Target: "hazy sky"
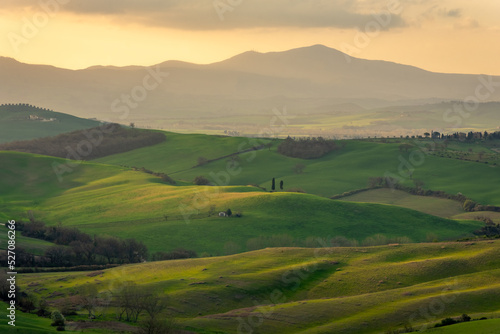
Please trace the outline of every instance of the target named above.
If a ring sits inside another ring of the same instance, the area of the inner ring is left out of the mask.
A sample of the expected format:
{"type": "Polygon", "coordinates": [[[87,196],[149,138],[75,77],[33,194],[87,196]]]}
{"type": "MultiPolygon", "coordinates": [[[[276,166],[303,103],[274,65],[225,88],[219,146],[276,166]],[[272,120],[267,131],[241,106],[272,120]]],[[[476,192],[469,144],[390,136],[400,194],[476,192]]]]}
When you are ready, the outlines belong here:
{"type": "Polygon", "coordinates": [[[361,58],[388,60],[439,72],[479,73],[500,75],[500,0],[294,0],[1,0],[0,13],[0,55],[15,58],[21,62],[47,64],[74,69],[97,65],[150,65],[173,59],[199,63],[209,63],[222,60],[248,50],[263,52],[284,50],[316,44],[323,44],[361,58]]]}

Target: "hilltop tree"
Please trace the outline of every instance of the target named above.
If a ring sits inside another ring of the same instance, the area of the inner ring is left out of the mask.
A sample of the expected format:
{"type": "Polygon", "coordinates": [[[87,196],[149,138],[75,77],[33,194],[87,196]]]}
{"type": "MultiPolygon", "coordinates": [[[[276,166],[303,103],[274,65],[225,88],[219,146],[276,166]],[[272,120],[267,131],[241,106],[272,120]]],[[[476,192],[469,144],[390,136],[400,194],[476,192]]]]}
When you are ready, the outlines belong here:
{"type": "Polygon", "coordinates": [[[232,210],[229,208],[226,212],[226,214],[228,217],[232,216],[232,210]]]}
{"type": "Polygon", "coordinates": [[[275,191],[275,179],[273,176],[272,182],[272,186],[271,187],[272,191],[275,191]]]}
{"type": "Polygon", "coordinates": [[[282,179],[280,182],[280,189],[283,190],[284,183],[282,179]]]}
{"type": "Polygon", "coordinates": [[[424,134],[425,138],[429,138],[430,134],[429,132],[425,132],[424,134]]]}

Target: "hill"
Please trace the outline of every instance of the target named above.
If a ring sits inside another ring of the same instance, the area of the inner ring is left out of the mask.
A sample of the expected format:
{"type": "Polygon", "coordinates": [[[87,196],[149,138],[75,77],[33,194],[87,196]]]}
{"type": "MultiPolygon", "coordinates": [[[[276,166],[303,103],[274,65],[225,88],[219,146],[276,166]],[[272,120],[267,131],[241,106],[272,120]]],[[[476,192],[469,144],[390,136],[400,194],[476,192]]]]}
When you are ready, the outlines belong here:
{"type": "Polygon", "coordinates": [[[2,104],[0,107],[0,144],[13,141],[26,140],[57,135],[62,133],[99,126],[100,122],[94,120],[84,119],[42,108],[37,107],[27,104],[2,104]]]}
{"type": "Polygon", "coordinates": [[[2,152],[0,156],[5,163],[0,170],[0,199],[3,203],[2,214],[3,219],[27,219],[27,211],[31,210],[34,217],[51,225],[61,222],[66,226],[75,226],[89,233],[113,235],[124,238],[134,237],[144,242],[152,252],[170,250],[187,245],[199,253],[223,254],[276,245],[288,246],[305,245],[312,237],[329,236],[333,239],[340,236],[369,244],[375,242],[392,242],[389,240],[425,241],[430,233],[438,239],[454,239],[468,235],[481,226],[481,222],[447,220],[407,209],[384,205],[340,202],[312,195],[285,192],[267,193],[256,187],[246,186],[213,187],[207,186],[169,186],[153,175],[120,167],[90,163],[82,163],[59,179],[53,168],[54,163],[65,163],[62,159],[18,153],[2,152]],[[216,213],[229,209],[243,214],[242,218],[220,218],[216,213]],[[223,232],[225,239],[219,239],[223,232]],[[384,237],[374,236],[383,233],[384,237]]]}
{"type": "MultiPolygon", "coordinates": [[[[260,128],[255,126],[257,116],[267,127],[273,116],[273,108],[289,107],[290,114],[301,116],[314,114],[316,118],[330,118],[335,113],[344,114],[316,130],[321,131],[336,129],[335,123],[343,121],[354,113],[359,118],[360,113],[373,122],[385,122],[389,124],[401,117],[377,112],[355,112],[361,107],[369,109],[392,106],[410,106],[454,100],[461,100],[474,94],[477,88],[490,80],[498,83],[499,77],[489,78],[471,75],[434,73],[413,67],[389,62],[366,60],[350,57],[336,50],[319,45],[279,52],[262,53],[248,52],[218,63],[201,65],[170,61],[150,67],[131,66],[122,68],[98,66],[76,71],[47,66],[23,64],[8,58],[0,58],[0,74],[6,79],[0,85],[0,101],[24,100],[29,95],[29,104],[48,105],[59,110],[64,110],[81,117],[95,117],[112,122],[135,122],[138,126],[167,127],[171,129],[214,131],[234,130],[258,132],[260,128]],[[143,88],[146,97],[132,100],[127,104],[126,98],[136,89],[143,88]],[[345,106],[356,104],[354,109],[345,106]],[[150,89],[142,87],[147,82],[150,89]],[[52,81],[47,85],[48,76],[52,81]],[[224,128],[219,127],[224,120],[224,128]]],[[[433,110],[430,115],[415,113],[418,122],[405,122],[406,129],[414,129],[430,118],[436,121],[426,125],[436,128],[443,126],[443,110],[433,110]]],[[[494,91],[479,102],[500,101],[500,92],[494,91]]],[[[346,126],[357,127],[361,125],[347,122],[346,126]]],[[[469,122],[469,126],[479,127],[478,123],[469,122]]],[[[457,126],[452,124],[444,123],[446,128],[457,126]]],[[[494,128],[500,124],[488,124],[494,128]]]]}
{"type": "MultiPolygon", "coordinates": [[[[124,281],[132,279],[143,287],[153,288],[161,296],[168,296],[168,308],[162,315],[177,318],[178,327],[197,333],[236,333],[256,331],[260,333],[379,333],[408,326],[421,330],[431,327],[441,319],[466,313],[473,317],[498,317],[500,288],[498,284],[500,241],[486,241],[474,243],[442,243],[361,248],[326,248],[314,249],[282,248],[268,249],[225,257],[167,261],[124,266],[94,273],[21,274],[22,289],[47,298],[53,307],[70,302],[78,289],[90,281],[96,282],[99,291],[105,293],[101,296],[109,304],[114,293],[119,293],[124,281]]],[[[115,310],[111,308],[106,312],[108,317],[114,317],[115,310]]]]}
{"type": "Polygon", "coordinates": [[[247,138],[176,134],[166,132],[170,141],[154,146],[136,150],[95,160],[100,163],[145,167],[152,170],[166,173],[177,179],[190,183],[198,176],[203,175],[216,184],[233,185],[245,185],[254,184],[270,189],[272,177],[284,181],[285,189],[300,188],[309,193],[327,197],[367,187],[369,178],[388,175],[399,178],[401,183],[410,186],[414,186],[414,180],[423,180],[425,189],[441,190],[451,194],[461,193],[481,203],[496,205],[500,204],[500,191],[491,185],[493,181],[500,182],[500,175],[497,171],[500,155],[495,150],[499,145],[498,141],[479,143],[450,142],[446,153],[455,154],[450,158],[440,150],[429,152],[427,146],[443,146],[443,141],[434,141],[427,139],[412,139],[354,140],[342,141],[343,148],[318,159],[299,159],[287,157],[277,153],[277,146],[281,140],[273,140],[271,148],[239,154],[239,158],[232,159],[216,159],[259,144],[267,144],[271,141],[255,138],[247,138]],[[470,161],[459,160],[457,153],[469,154],[469,150],[486,152],[492,155],[491,162],[487,164],[471,157],[470,161]],[[196,161],[197,157],[203,156],[214,161],[199,166],[196,161]],[[297,173],[293,167],[300,163],[305,167],[302,173],[297,173]],[[406,151],[400,149],[401,144],[408,144],[412,147],[406,151]],[[410,169],[414,170],[410,178],[409,173],[410,169]]]}

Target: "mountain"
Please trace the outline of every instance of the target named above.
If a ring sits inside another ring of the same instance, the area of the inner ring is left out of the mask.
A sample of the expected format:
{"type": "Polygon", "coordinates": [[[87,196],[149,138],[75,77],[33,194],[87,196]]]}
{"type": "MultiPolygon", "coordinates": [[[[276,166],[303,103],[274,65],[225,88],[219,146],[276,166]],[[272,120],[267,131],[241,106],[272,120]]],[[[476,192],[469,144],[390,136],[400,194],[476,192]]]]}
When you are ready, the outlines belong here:
{"type": "MultiPolygon", "coordinates": [[[[119,67],[108,67],[96,66],[81,70],[67,70],[51,66],[23,64],[10,58],[0,58],[0,103],[10,103],[22,101],[38,105],[45,105],[83,118],[96,117],[104,120],[122,122],[145,122],[163,119],[269,114],[274,107],[286,106],[297,114],[305,114],[315,110],[335,110],[337,105],[356,104],[365,108],[455,100],[462,100],[475,94],[481,77],[476,75],[432,73],[415,67],[383,61],[366,60],[350,57],[339,51],[320,45],[315,45],[282,52],[259,53],[255,52],[246,52],[221,62],[205,65],[192,64],[178,61],[168,61],[148,68],[139,66],[119,67]],[[143,89],[146,84],[149,88],[159,86],[150,90],[143,89]],[[161,82],[156,86],[155,77],[161,82]]],[[[500,89],[492,92],[483,102],[500,100],[500,89]]],[[[500,82],[500,77],[491,77],[492,82],[500,82]]]]}

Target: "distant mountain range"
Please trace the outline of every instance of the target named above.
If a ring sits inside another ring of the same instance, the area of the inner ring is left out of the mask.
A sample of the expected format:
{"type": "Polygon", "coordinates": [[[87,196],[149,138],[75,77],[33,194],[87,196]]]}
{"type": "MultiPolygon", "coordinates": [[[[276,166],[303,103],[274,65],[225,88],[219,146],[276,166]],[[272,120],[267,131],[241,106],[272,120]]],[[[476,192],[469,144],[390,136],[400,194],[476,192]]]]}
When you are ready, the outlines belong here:
{"type": "MultiPolygon", "coordinates": [[[[477,87],[487,81],[500,82],[500,77],[490,77],[475,75],[434,73],[410,66],[383,61],[364,60],[350,57],[340,51],[319,45],[280,52],[261,53],[247,52],[223,61],[207,65],[200,65],[176,61],[168,61],[148,68],[139,66],[119,67],[96,66],[81,70],[68,70],[50,66],[24,64],[10,58],[0,57],[0,103],[29,103],[87,118],[93,117],[105,120],[121,122],[142,122],[173,118],[238,116],[268,113],[274,107],[285,106],[297,114],[307,114],[318,110],[327,111],[345,110],[346,105],[353,113],[358,107],[367,108],[377,108],[398,105],[414,105],[464,99],[470,96],[475,96],[477,87]]],[[[500,86],[482,88],[479,102],[500,101],[500,86]]]]}

